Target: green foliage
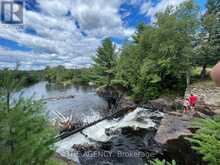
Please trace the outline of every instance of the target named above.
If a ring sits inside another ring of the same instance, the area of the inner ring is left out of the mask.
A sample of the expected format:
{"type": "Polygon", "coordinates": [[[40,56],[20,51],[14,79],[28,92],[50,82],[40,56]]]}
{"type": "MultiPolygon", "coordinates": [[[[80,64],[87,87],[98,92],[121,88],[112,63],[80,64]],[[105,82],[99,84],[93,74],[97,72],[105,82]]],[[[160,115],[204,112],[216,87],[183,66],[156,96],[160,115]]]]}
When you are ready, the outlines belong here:
{"type": "Polygon", "coordinates": [[[220,26],[220,1],[218,0],[208,0],[207,4],[208,12],[207,10],[207,15],[204,17],[212,17],[212,20],[210,25],[207,29],[209,33],[209,40],[210,44],[215,50],[216,57],[217,55],[218,57],[218,61],[220,58],[220,26]]]}
{"type": "Polygon", "coordinates": [[[1,89],[5,92],[1,93],[3,94],[0,98],[0,164],[15,165],[42,165],[47,164],[47,160],[54,154],[53,147],[55,131],[50,128],[49,124],[44,115],[42,110],[44,105],[40,102],[33,102],[29,99],[23,99],[21,98],[15,102],[12,102],[10,94],[18,88],[19,81],[15,80],[10,71],[6,71],[4,77],[1,82],[1,89]]]}
{"type": "Polygon", "coordinates": [[[120,57],[117,63],[117,79],[121,80],[133,93],[135,100],[144,101],[157,97],[165,90],[171,90],[180,91],[184,90],[187,84],[191,69],[192,63],[193,49],[196,31],[198,29],[199,21],[199,11],[198,6],[191,1],[184,3],[174,11],[172,8],[168,8],[164,13],[157,13],[156,26],[152,26],[141,24],[138,28],[136,33],[134,36],[134,43],[124,46],[120,55],[120,57]]]}
{"type": "Polygon", "coordinates": [[[217,63],[220,58],[220,53],[219,55],[220,47],[220,8],[219,10],[220,2],[217,0],[208,0],[207,5],[208,10],[202,19],[201,28],[198,41],[197,40],[197,45],[195,49],[195,55],[196,53],[195,59],[193,59],[195,65],[203,67],[203,69],[200,76],[203,80],[206,74],[206,69],[209,65],[213,65],[217,63]]]}
{"type": "Polygon", "coordinates": [[[31,165],[29,164],[43,165],[48,158],[54,154],[52,145],[54,142],[53,138],[55,134],[52,129],[49,129],[49,125],[42,113],[42,104],[35,102],[32,103],[31,100],[21,100],[8,111],[5,107],[3,102],[1,102],[0,113],[1,113],[0,120],[0,137],[1,141],[0,146],[1,144],[0,150],[1,154],[0,159],[1,164],[7,164],[11,165],[14,164],[31,165]]]}
{"type": "Polygon", "coordinates": [[[79,69],[66,69],[65,67],[61,66],[57,66],[57,67],[50,68],[52,67],[47,67],[44,71],[44,76],[45,80],[46,80],[50,83],[56,83],[60,84],[64,83],[68,81],[68,82],[73,83],[87,84],[92,80],[91,73],[91,69],[85,69],[87,68],[79,69]]]}
{"type": "Polygon", "coordinates": [[[93,71],[95,76],[94,78],[96,82],[96,84],[101,85],[111,86],[111,83],[115,76],[115,70],[117,57],[116,52],[116,48],[113,44],[111,40],[111,39],[108,38],[104,40],[102,46],[98,48],[96,57],[93,59],[94,61],[93,71]]]}
{"type": "Polygon", "coordinates": [[[134,45],[125,45],[124,48],[123,48],[117,63],[117,72],[116,79],[118,79],[122,81],[127,87],[131,89],[135,87],[136,86],[138,82],[138,78],[140,75],[140,64],[141,64],[143,59],[141,59],[139,50],[140,50],[138,46],[134,45]]]}
{"type": "Polygon", "coordinates": [[[19,85],[22,87],[24,87],[35,83],[41,80],[42,80],[43,75],[41,71],[25,71],[17,70],[13,70],[3,69],[5,70],[0,70],[0,86],[3,86],[9,83],[5,82],[2,81],[8,81],[5,78],[5,76],[6,74],[11,77],[13,77],[13,80],[19,80],[19,85]]]}
{"type": "Polygon", "coordinates": [[[59,66],[52,68],[48,67],[44,70],[45,78],[48,82],[52,83],[61,82],[67,79],[71,79],[72,74],[71,74],[66,70],[64,66],[59,66]]]}
{"type": "Polygon", "coordinates": [[[158,159],[156,159],[156,160],[151,162],[151,165],[177,165],[175,161],[176,160],[172,160],[172,162],[170,163],[164,160],[162,161],[158,159]]]}
{"type": "Polygon", "coordinates": [[[219,165],[220,163],[220,149],[219,151],[220,145],[220,116],[218,116],[213,119],[197,119],[194,123],[195,128],[199,128],[193,136],[192,138],[188,138],[188,139],[193,145],[193,149],[194,149],[199,153],[203,155],[203,160],[207,161],[209,164],[210,165],[219,165]]]}

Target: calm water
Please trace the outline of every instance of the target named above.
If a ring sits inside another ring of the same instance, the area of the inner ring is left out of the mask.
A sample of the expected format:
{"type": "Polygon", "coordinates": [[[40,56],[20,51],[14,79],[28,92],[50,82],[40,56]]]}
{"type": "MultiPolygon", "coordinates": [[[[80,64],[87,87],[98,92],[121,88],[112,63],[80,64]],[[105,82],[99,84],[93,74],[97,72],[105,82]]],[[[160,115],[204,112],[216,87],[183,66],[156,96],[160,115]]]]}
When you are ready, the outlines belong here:
{"type": "Polygon", "coordinates": [[[47,115],[50,119],[56,118],[55,111],[59,112],[65,115],[65,116],[73,114],[72,115],[74,119],[80,119],[86,122],[88,121],[88,122],[96,120],[100,117],[103,111],[107,108],[106,103],[102,98],[96,95],[96,93],[95,88],[82,86],[78,85],[61,86],[57,85],[50,85],[46,82],[40,82],[36,84],[26,88],[15,94],[14,97],[15,99],[19,97],[24,97],[28,98],[33,97],[33,100],[38,100],[46,98],[63,97],[72,95],[75,97],[73,98],[69,98],[57,100],[50,100],[46,101],[45,107],[45,111],[47,115]]]}

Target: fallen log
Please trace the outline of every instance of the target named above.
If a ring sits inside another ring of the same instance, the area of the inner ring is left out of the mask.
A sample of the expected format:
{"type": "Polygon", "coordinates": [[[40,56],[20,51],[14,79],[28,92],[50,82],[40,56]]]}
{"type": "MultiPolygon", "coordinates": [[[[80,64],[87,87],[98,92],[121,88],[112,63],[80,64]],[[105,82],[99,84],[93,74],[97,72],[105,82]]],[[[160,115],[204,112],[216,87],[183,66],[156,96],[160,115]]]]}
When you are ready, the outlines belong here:
{"type": "Polygon", "coordinates": [[[64,139],[68,137],[84,130],[85,129],[97,124],[98,123],[105,120],[113,118],[115,116],[119,115],[120,113],[124,113],[125,111],[129,111],[128,109],[125,109],[118,111],[111,114],[103,118],[93,122],[82,127],[71,131],[66,132],[57,136],[56,139],[58,141],[64,139]]]}
{"type": "Polygon", "coordinates": [[[73,95],[69,95],[71,96],[67,96],[53,97],[45,98],[40,100],[40,101],[44,101],[55,100],[70,99],[74,98],[76,96],[73,95]]]}

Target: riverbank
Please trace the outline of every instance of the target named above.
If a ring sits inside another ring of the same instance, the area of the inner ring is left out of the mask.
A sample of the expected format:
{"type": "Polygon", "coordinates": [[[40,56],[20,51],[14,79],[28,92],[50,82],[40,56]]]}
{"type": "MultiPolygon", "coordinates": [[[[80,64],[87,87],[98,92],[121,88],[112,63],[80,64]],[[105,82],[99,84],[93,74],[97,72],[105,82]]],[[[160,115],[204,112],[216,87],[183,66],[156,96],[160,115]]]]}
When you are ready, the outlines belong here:
{"type": "MultiPolygon", "coordinates": [[[[182,149],[190,151],[191,155],[181,152],[177,154],[177,161],[178,163],[181,157],[188,157],[187,162],[183,162],[183,165],[188,165],[190,161],[199,162],[200,160],[193,160],[194,153],[190,148],[191,146],[182,138],[191,135],[190,124],[193,118],[194,117],[188,116],[183,117],[181,113],[175,112],[175,99],[167,97],[168,98],[161,98],[152,101],[147,105],[141,105],[142,109],[136,109],[137,105],[132,102],[129,98],[123,96],[120,101],[116,101],[121,110],[126,109],[128,112],[95,125],[89,130],[83,131],[83,134],[79,133],[75,136],[66,139],[59,145],[65,148],[72,149],[72,146],[76,143],[84,146],[87,142],[94,144],[102,142],[100,146],[97,150],[100,151],[106,151],[115,153],[123,151],[136,152],[144,151],[152,154],[158,158],[169,159],[169,154],[173,154],[178,151],[178,145],[173,145],[182,142],[188,147],[182,149]],[[161,112],[165,113],[164,117],[161,116],[158,118],[161,112]],[[162,135],[158,141],[157,136],[162,133],[162,135]],[[167,156],[160,156],[164,154],[167,156]],[[103,141],[103,138],[107,140],[103,141]]],[[[30,91],[37,91],[39,95],[38,98],[40,98],[39,89],[43,89],[43,95],[46,89],[48,98],[54,98],[54,96],[60,96],[72,94],[74,93],[74,98],[70,98],[53,101],[48,100],[47,105],[47,109],[50,110],[63,111],[62,113],[67,116],[72,113],[79,116],[78,118],[88,122],[95,121],[100,116],[97,112],[105,107],[101,108],[97,101],[102,105],[103,101],[100,97],[96,96],[97,91],[78,86],[71,87],[71,86],[62,87],[62,88],[55,86],[48,86],[43,82],[26,89],[24,93],[30,95],[30,91]],[[88,110],[92,106],[94,107],[94,111],[88,110]],[[85,113],[83,116],[78,115],[85,113]],[[76,109],[72,107],[76,105],[76,109]],[[69,105],[68,109],[66,105],[69,105]]],[[[81,156],[81,161],[85,161],[84,165],[89,161],[95,161],[96,158],[87,160],[87,159],[83,153],[81,156]]],[[[71,158],[66,159],[68,155],[63,154],[60,158],[68,163],[71,158]]],[[[136,160],[144,164],[146,158],[136,160]]],[[[118,158],[113,161],[121,161],[118,158]]],[[[85,152],[90,152],[89,148],[85,152]]],[[[105,114],[110,112],[105,111],[105,114]]]]}
{"type": "Polygon", "coordinates": [[[184,113],[178,109],[177,110],[178,99],[173,100],[167,97],[160,98],[149,102],[152,106],[164,112],[165,114],[161,122],[155,138],[158,142],[162,144],[166,144],[169,140],[175,140],[181,137],[182,136],[191,136],[192,134],[192,128],[191,124],[194,119],[197,118],[209,118],[213,116],[213,115],[217,115],[219,114],[220,106],[220,87],[216,87],[214,83],[211,81],[201,81],[203,82],[199,82],[191,84],[186,90],[185,95],[186,99],[192,93],[197,96],[198,96],[198,103],[197,103],[195,108],[195,112],[184,113]]]}

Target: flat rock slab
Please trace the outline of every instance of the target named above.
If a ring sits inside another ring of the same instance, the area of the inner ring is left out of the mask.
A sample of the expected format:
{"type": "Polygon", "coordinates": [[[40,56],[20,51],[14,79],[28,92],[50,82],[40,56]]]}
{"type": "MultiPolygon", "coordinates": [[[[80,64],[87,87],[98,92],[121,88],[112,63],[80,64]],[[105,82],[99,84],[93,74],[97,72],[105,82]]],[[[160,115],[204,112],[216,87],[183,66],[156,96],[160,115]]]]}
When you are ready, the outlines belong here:
{"type": "Polygon", "coordinates": [[[192,117],[190,116],[184,115],[180,117],[181,116],[166,114],[162,120],[159,128],[156,134],[155,139],[158,143],[162,144],[166,144],[169,140],[172,140],[177,139],[182,136],[188,136],[192,135],[192,132],[187,128],[190,128],[191,124],[191,121],[192,117]]]}

